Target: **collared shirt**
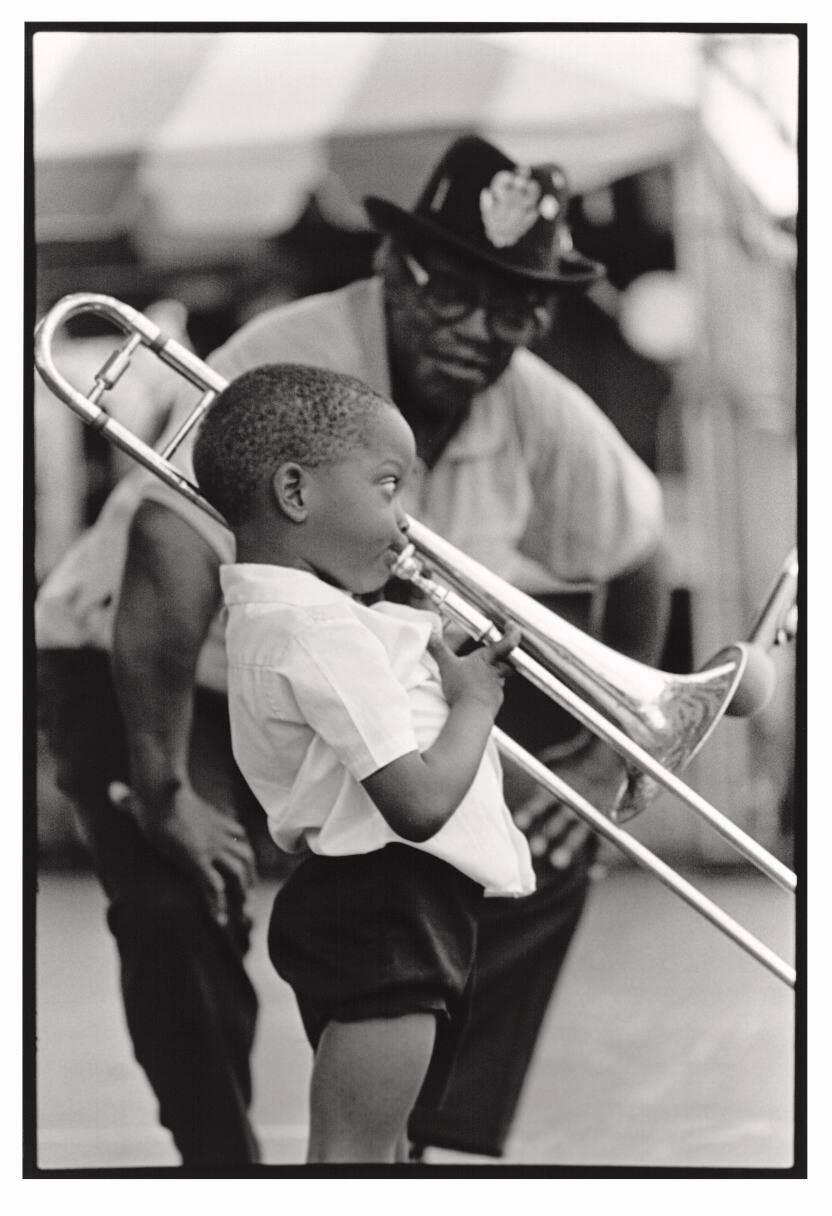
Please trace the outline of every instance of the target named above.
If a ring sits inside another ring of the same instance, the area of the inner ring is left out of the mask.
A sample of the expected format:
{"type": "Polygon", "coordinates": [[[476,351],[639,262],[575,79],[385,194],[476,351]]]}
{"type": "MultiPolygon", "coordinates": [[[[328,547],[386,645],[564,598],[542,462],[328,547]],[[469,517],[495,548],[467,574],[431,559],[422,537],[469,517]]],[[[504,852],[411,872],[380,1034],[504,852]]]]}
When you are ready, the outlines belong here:
{"type": "Polygon", "coordinates": [[[227,612],[226,641],[232,745],[237,763],[267,814],[271,834],[280,848],[292,852],[304,849],[331,856],[371,852],[396,841],[438,856],[484,886],[487,895],[525,895],[535,889],[528,844],[514,825],[503,798],[501,767],[494,742],[489,741],[472,785],[451,817],[433,837],[419,844],[403,840],[392,830],[360,782],[403,755],[428,749],[440,733],[449,713],[436,664],[425,648],[431,633],[440,623],[432,613],[386,602],[367,607],[305,571],[260,564],[222,565],[220,576],[227,612]]]}
{"type": "MultiPolygon", "coordinates": [[[[469,416],[430,471],[420,464],[403,495],[404,508],[447,540],[524,591],[534,594],[596,587],[639,563],[657,544],[662,528],[661,496],[657,481],[587,394],[528,351],[518,350],[497,383],[474,399],[469,416]]],[[[354,375],[389,397],[390,383],[382,281],[373,277],[335,292],[285,304],[255,317],[212,356],[209,363],[228,380],[263,362],[299,361],[354,375]]],[[[38,645],[109,644],[112,618],[123,562],[131,510],[102,511],[102,523],[92,541],[82,540],[43,587],[38,600],[38,645]],[[66,642],[61,639],[90,637],[89,641],[66,642]]],[[[233,560],[233,542],[226,531],[150,474],[142,474],[140,495],[162,501],[187,518],[213,546],[221,563],[233,560]]],[[[201,678],[212,687],[222,686],[224,659],[219,628],[213,628],[200,661],[201,678]]],[[[178,451],[175,462],[192,478],[189,440],[178,451]]],[[[175,423],[197,395],[190,385],[181,392],[175,423]]]]}
{"type": "MultiPolygon", "coordinates": [[[[111,649],[113,628],[132,518],[142,501],[159,501],[189,521],[191,525],[212,547],[221,561],[233,561],[235,553],[234,537],[199,508],[190,503],[147,470],[137,469],[124,477],[110,494],[96,521],[69,550],[44,582],[38,593],[35,608],[36,645],[40,648],[84,648],[111,649]]],[[[218,615],[213,622],[199,656],[196,675],[199,686],[224,693],[226,681],[223,627],[218,615]]]]}

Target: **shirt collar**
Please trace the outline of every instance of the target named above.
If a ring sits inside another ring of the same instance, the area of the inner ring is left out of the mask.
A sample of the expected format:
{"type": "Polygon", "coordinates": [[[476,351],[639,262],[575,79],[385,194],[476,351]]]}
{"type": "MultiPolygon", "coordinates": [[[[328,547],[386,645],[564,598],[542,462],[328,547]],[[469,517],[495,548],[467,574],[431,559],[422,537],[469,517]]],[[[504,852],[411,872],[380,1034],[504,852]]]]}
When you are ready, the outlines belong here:
{"type": "Polygon", "coordinates": [[[506,379],[510,374],[510,367],[493,386],[474,397],[469,414],[458,431],[449,442],[440,459],[452,461],[479,458],[492,455],[503,447],[508,429],[508,396],[503,389],[506,379]]]}
{"type": "Polygon", "coordinates": [[[337,604],[351,598],[347,593],[326,583],[315,575],[299,569],[262,563],[235,563],[220,565],[220,580],[226,604],[260,603],[276,603],[299,606],[317,606],[337,604]]]}

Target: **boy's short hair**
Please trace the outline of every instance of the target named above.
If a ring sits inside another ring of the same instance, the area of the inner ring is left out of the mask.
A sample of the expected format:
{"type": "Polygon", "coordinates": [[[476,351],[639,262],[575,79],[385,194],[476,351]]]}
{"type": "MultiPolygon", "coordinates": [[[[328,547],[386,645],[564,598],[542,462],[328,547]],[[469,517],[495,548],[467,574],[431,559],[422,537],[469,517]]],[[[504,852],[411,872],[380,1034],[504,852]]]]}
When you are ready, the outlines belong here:
{"type": "Polygon", "coordinates": [[[286,460],[313,467],[339,458],[363,443],[368,420],[384,408],[395,408],[389,400],[355,377],[301,364],[277,363],[259,366],[238,376],[219,394],[200,425],[193,453],[193,465],[200,490],[232,526],[245,522],[251,515],[258,486],[286,460]]]}

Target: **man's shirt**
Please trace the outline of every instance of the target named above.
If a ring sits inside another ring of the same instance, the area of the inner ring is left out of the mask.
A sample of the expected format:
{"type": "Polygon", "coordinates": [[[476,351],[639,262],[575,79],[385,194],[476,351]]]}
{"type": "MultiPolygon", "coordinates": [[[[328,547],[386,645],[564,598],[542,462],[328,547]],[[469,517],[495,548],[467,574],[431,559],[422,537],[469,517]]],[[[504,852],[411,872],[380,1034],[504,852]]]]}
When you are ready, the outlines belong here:
{"type": "MultiPolygon", "coordinates": [[[[640,563],[657,545],[662,529],[661,493],[656,479],[587,394],[529,351],[516,350],[507,370],[492,387],[474,397],[469,415],[430,471],[420,462],[402,500],[406,510],[444,538],[526,592],[538,594],[601,584],[640,563]]],[[[382,280],[363,280],[336,292],[302,300],[257,316],[213,355],[211,364],[228,379],[265,362],[302,362],[353,375],[389,398],[391,391],[382,280]]]]}
{"type": "MultiPolygon", "coordinates": [[[[532,353],[518,349],[498,383],[475,397],[468,417],[430,471],[420,462],[402,497],[408,513],[521,589],[532,594],[597,587],[638,564],[657,545],[662,529],[661,493],[656,479],[586,394],[532,353]]],[[[353,375],[387,396],[391,395],[382,281],[373,277],[337,291],[281,305],[252,319],[210,358],[209,363],[228,380],[266,362],[302,362],[353,375]]],[[[131,514],[140,500],[153,497],[190,521],[213,548],[220,562],[233,561],[233,540],[227,531],[152,475],[141,470],[126,488],[117,487],[92,531],[75,546],[40,590],[36,616],[38,645],[109,645],[131,514]]],[[[223,687],[224,667],[221,630],[214,626],[200,658],[200,681],[211,687],[223,687]]],[[[196,400],[194,387],[183,384],[169,434],[196,400]]],[[[191,436],[176,454],[175,462],[192,479],[191,436]]]]}

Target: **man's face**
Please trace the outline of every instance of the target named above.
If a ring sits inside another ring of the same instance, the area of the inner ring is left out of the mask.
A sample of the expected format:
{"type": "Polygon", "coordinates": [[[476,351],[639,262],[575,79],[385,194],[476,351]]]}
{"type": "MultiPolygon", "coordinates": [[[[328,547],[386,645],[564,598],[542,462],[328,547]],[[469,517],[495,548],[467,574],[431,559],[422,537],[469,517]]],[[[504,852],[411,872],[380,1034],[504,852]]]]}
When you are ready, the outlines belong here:
{"type": "Polygon", "coordinates": [[[393,250],[387,273],[391,354],[395,394],[404,407],[411,401],[433,415],[466,408],[473,396],[491,386],[506,369],[515,349],[530,342],[547,327],[548,313],[545,294],[500,274],[470,266],[443,250],[431,249],[411,255],[405,250],[393,250]]]}

